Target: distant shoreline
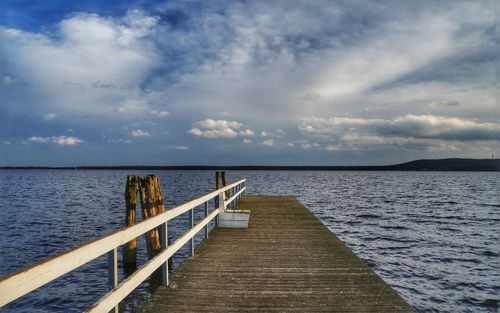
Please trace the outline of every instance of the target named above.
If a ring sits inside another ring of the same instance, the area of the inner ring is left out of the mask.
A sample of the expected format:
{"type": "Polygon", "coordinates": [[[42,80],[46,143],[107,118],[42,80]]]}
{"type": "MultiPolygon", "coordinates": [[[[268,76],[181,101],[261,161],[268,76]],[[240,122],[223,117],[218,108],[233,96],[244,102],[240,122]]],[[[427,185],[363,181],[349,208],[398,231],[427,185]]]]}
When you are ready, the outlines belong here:
{"type": "Polygon", "coordinates": [[[275,166],[253,165],[242,165],[228,166],[206,165],[190,165],[168,166],[149,166],[145,165],[127,166],[65,166],[61,167],[39,166],[6,166],[0,167],[0,169],[38,169],[42,170],[46,169],[63,170],[255,170],[280,170],[313,171],[500,171],[500,159],[472,159],[450,158],[448,159],[424,159],[398,164],[391,165],[357,166],[275,166]]]}

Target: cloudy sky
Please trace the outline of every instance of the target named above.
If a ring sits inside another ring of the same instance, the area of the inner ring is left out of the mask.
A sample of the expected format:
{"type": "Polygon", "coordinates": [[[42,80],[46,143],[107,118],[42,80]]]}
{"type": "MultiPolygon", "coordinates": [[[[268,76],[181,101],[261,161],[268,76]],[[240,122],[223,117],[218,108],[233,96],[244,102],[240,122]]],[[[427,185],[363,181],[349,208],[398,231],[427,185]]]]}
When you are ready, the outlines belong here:
{"type": "Polygon", "coordinates": [[[0,165],[141,165],[219,164],[312,165],[387,164],[422,158],[459,157],[490,158],[492,153],[500,156],[500,113],[498,76],[500,51],[496,45],[495,1],[295,1],[291,0],[275,1],[29,1],[3,0],[0,6],[0,165]]]}

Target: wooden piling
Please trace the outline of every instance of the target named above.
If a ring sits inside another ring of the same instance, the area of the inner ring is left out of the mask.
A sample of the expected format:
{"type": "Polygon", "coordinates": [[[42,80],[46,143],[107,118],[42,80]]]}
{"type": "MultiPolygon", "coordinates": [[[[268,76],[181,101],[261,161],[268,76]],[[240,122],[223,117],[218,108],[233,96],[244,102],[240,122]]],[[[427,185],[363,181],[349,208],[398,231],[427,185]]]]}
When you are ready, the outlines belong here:
{"type": "MultiPolygon", "coordinates": [[[[126,185],[125,192],[126,212],[125,225],[126,227],[131,226],[135,224],[137,201],[137,177],[133,175],[128,175],[126,185]]],[[[133,239],[124,245],[122,251],[124,272],[126,277],[136,271],[137,267],[137,240],[133,239]]]]}
{"type": "Polygon", "coordinates": [[[215,173],[215,179],[216,185],[215,189],[218,190],[220,187],[220,173],[221,172],[217,171],[215,173]]]}
{"type": "MultiPolygon", "coordinates": [[[[164,205],[163,198],[160,187],[160,182],[159,177],[152,175],[139,178],[139,187],[143,219],[145,220],[163,212],[164,212],[164,205]]],[[[160,233],[162,227],[160,226],[153,229],[145,234],[146,243],[147,247],[148,259],[151,259],[162,251],[162,241],[160,233]]],[[[150,286],[153,292],[162,282],[162,269],[160,266],[151,276],[150,286]]]]}
{"type": "MultiPolygon", "coordinates": [[[[222,184],[222,188],[223,187],[227,186],[227,182],[226,175],[225,171],[221,171],[222,184]]],[[[230,197],[230,195],[229,190],[227,191],[225,191],[225,199],[229,199],[230,197]]]]}
{"type": "MultiPolygon", "coordinates": [[[[145,220],[158,214],[164,212],[163,199],[160,188],[160,182],[158,177],[154,175],[149,175],[139,179],[139,187],[142,211],[143,219],[145,220]]],[[[151,259],[161,251],[160,226],[146,233],[147,250],[149,259],[151,259]]]]}

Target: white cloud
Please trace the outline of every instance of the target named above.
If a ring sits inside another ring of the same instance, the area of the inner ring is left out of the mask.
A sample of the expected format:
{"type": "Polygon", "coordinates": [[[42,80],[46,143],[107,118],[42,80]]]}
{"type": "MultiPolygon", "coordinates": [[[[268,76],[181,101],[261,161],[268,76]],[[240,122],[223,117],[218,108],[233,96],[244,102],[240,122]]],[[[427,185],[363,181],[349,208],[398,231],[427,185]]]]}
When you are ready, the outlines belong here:
{"type": "MultiPolygon", "coordinates": [[[[479,146],[481,142],[496,142],[496,146],[500,141],[500,123],[481,122],[450,117],[427,115],[413,115],[409,114],[391,119],[372,119],[337,117],[327,118],[307,118],[298,126],[299,130],[303,135],[320,139],[326,142],[322,148],[329,151],[371,149],[378,147],[387,146],[399,147],[405,149],[438,150],[455,151],[467,149],[468,142],[470,146],[479,146]]],[[[309,144],[303,144],[302,148],[314,148],[309,144]]]]}
{"type": "Polygon", "coordinates": [[[2,142],[6,145],[10,145],[12,143],[9,141],[4,141],[2,142]]]}
{"type": "MultiPolygon", "coordinates": [[[[465,17],[464,12],[473,12],[478,13],[484,10],[480,5],[459,3],[446,11],[438,7],[434,10],[422,10],[418,15],[413,12],[403,12],[413,18],[403,24],[398,20],[392,20],[379,25],[377,31],[368,37],[342,49],[332,49],[325,53],[323,60],[314,60],[321,68],[315,82],[308,87],[311,94],[315,92],[321,96],[322,100],[340,100],[344,97],[365,92],[435,63],[455,55],[472,52],[474,46],[486,38],[477,37],[484,35],[476,32],[463,32],[466,26],[462,24],[465,20],[459,19],[465,17]]],[[[475,21],[480,25],[487,26],[491,21],[491,16],[484,15],[475,21]]]]}
{"type": "Polygon", "coordinates": [[[49,113],[44,116],[44,120],[48,121],[53,120],[57,117],[57,115],[53,113],[49,113]]]}
{"type": "Polygon", "coordinates": [[[325,148],[325,150],[330,151],[340,151],[344,148],[340,145],[327,145],[325,148]]]}
{"type": "MultiPolygon", "coordinates": [[[[126,131],[146,129],[162,135],[168,130],[172,140],[183,140],[182,133],[208,138],[251,138],[256,143],[308,145],[315,150],[353,150],[392,144],[400,147],[423,146],[434,149],[463,149],[463,142],[495,140],[497,128],[488,126],[498,124],[497,81],[495,74],[495,20],[491,2],[458,1],[445,5],[433,2],[415,5],[410,2],[401,4],[317,1],[267,1],[201,3],[195,9],[185,2],[169,2],[154,8],[163,17],[176,12],[185,12],[179,16],[179,27],[170,25],[169,21],[137,11],[130,11],[124,16],[109,17],[92,14],[74,14],[38,33],[0,27],[0,54],[3,58],[0,87],[2,101],[24,105],[0,107],[0,115],[20,120],[27,116],[42,116],[50,112],[59,112],[53,124],[61,123],[61,130],[73,125],[77,130],[105,129],[110,137],[117,138],[121,134],[110,131],[124,125],[132,125],[126,131]],[[193,117],[202,120],[206,116],[216,116],[222,120],[205,120],[186,126],[193,117]],[[320,148],[301,140],[301,135],[318,142],[320,148]],[[157,120],[171,115],[177,117],[164,124],[157,120]],[[300,120],[304,116],[319,116],[317,120],[300,120]],[[333,121],[327,116],[338,116],[333,121]],[[299,132],[294,128],[300,123],[299,132]]],[[[170,142],[170,148],[188,143],[170,142]]],[[[22,134],[24,138],[43,131],[22,134]]]]}
{"type": "Polygon", "coordinates": [[[252,144],[253,142],[253,141],[249,139],[245,139],[244,138],[243,143],[248,144],[252,144]]]}
{"type": "MultiPolygon", "coordinates": [[[[0,27],[0,53],[8,58],[9,67],[18,79],[26,83],[25,87],[34,92],[45,95],[49,100],[44,108],[63,109],[79,113],[86,112],[94,114],[112,114],[124,100],[147,96],[140,92],[141,84],[150,71],[159,64],[159,55],[150,37],[153,33],[158,21],[157,17],[146,15],[139,11],[129,11],[127,15],[121,18],[102,17],[95,14],[77,13],[57,24],[53,32],[41,33],[33,33],[0,27]]],[[[13,82],[11,76],[4,76],[4,84],[13,82]]]]}
{"type": "Polygon", "coordinates": [[[27,141],[33,143],[47,144],[49,143],[59,145],[76,145],[80,144],[85,143],[85,141],[76,137],[70,136],[59,136],[45,137],[33,136],[29,138],[28,137],[27,141]]]}
{"type": "Polygon", "coordinates": [[[277,136],[282,136],[286,135],[285,131],[282,129],[278,129],[274,131],[274,134],[277,136]]]}
{"type": "Polygon", "coordinates": [[[273,146],[274,144],[274,140],[272,139],[268,139],[261,142],[262,145],[270,146],[273,146]]]}
{"type": "MultiPolygon", "coordinates": [[[[304,2],[254,3],[246,5],[228,5],[223,17],[212,13],[210,9],[199,17],[195,33],[179,31],[164,40],[167,46],[174,40],[189,59],[184,62],[193,66],[193,70],[182,76],[182,83],[186,90],[197,90],[185,95],[177,95],[185,103],[204,103],[195,108],[208,112],[227,112],[257,116],[261,127],[265,128],[277,121],[284,130],[297,115],[343,114],[347,111],[355,116],[363,116],[363,109],[376,110],[393,103],[389,110],[400,110],[407,113],[418,109],[414,103],[409,107],[398,106],[399,100],[389,96],[377,97],[391,89],[415,82],[408,79],[416,72],[434,68],[434,64],[446,60],[459,60],[459,56],[476,54],[491,41],[487,31],[494,23],[494,15],[488,12],[488,5],[458,2],[445,8],[439,5],[426,4],[417,8],[412,5],[391,6],[386,4],[358,5],[333,5],[328,2],[316,1],[312,3],[304,2]],[[351,22],[353,10],[358,17],[369,17],[364,26],[351,22]],[[201,56],[195,51],[201,46],[203,51],[218,51],[212,59],[201,56]],[[364,99],[377,98],[377,103],[367,103],[364,99]],[[402,76],[405,80],[393,85],[402,76]]],[[[445,92],[442,100],[462,102],[461,96],[450,100],[445,92]]]]}
{"type": "Polygon", "coordinates": [[[500,140],[500,123],[480,122],[450,117],[427,115],[415,115],[409,114],[405,116],[397,117],[391,120],[385,119],[370,119],[341,117],[323,118],[307,118],[298,128],[301,133],[308,136],[315,136],[327,138],[332,137],[337,138],[342,137],[347,139],[351,136],[358,136],[359,134],[370,135],[376,135],[386,137],[421,138],[451,140],[500,140]]]}
{"type": "Polygon", "coordinates": [[[193,124],[194,128],[193,128],[187,132],[193,135],[208,138],[232,138],[238,136],[238,131],[243,125],[242,123],[235,121],[207,119],[200,121],[193,124]]]}
{"type": "Polygon", "coordinates": [[[277,129],[274,131],[261,131],[260,134],[261,137],[268,137],[277,138],[282,137],[287,134],[282,130],[284,129],[277,129]]]}
{"type": "Polygon", "coordinates": [[[174,148],[174,149],[179,150],[187,150],[190,148],[187,146],[177,146],[175,147],[174,148]]]}
{"type": "Polygon", "coordinates": [[[245,129],[244,131],[240,131],[239,134],[243,136],[250,137],[254,136],[254,131],[253,131],[249,129],[245,129]]]}
{"type": "MultiPolygon", "coordinates": [[[[159,18],[142,15],[139,11],[132,11],[123,20],[100,17],[94,14],[78,14],[61,22],[58,29],[62,38],[62,44],[40,35],[35,38],[27,33],[17,33],[8,39],[18,39],[20,44],[21,60],[28,63],[24,66],[32,66],[33,75],[53,74],[52,80],[76,82],[86,85],[93,85],[97,81],[103,81],[123,87],[139,82],[145,71],[148,67],[152,66],[155,59],[149,44],[141,40],[150,33],[159,18]],[[32,49],[31,53],[22,49],[32,49]],[[135,22],[131,23],[133,17],[135,22]]],[[[46,75],[43,79],[47,79],[46,75]]]]}
{"type": "Polygon", "coordinates": [[[130,136],[131,135],[134,137],[151,137],[152,135],[147,131],[139,129],[135,129],[130,132],[130,136]]]}
{"type": "Polygon", "coordinates": [[[38,143],[49,143],[50,141],[50,137],[45,137],[33,136],[27,139],[29,142],[38,143]]]}
{"type": "Polygon", "coordinates": [[[409,114],[403,117],[398,117],[392,122],[386,125],[379,126],[379,132],[384,135],[393,135],[417,138],[427,138],[457,140],[500,140],[500,123],[480,122],[451,117],[436,116],[430,115],[415,115],[409,114]]]}
{"type": "Polygon", "coordinates": [[[76,137],[68,136],[61,136],[54,138],[53,139],[54,143],[58,144],[59,145],[75,145],[83,143],[84,141],[76,137]]]}
{"type": "MultiPolygon", "coordinates": [[[[134,92],[130,92],[126,95],[124,99],[120,101],[119,106],[115,110],[120,113],[125,117],[135,118],[142,117],[146,118],[153,114],[149,109],[149,105],[148,101],[144,95],[140,92],[134,92]]],[[[158,115],[157,115],[159,117],[163,117],[158,115]]]]}

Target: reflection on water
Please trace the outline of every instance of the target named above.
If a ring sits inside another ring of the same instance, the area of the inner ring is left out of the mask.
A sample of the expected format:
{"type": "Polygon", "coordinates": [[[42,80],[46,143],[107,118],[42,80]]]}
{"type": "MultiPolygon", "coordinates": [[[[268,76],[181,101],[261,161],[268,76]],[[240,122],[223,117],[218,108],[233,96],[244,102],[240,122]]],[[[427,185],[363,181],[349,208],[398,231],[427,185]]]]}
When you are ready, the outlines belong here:
{"type": "MultiPolygon", "coordinates": [[[[430,172],[347,172],[235,171],[229,173],[230,181],[246,177],[248,192],[254,194],[295,195],[330,229],[334,232],[412,305],[420,312],[497,312],[500,281],[498,271],[498,229],[500,202],[498,194],[500,173],[430,172]]],[[[125,217],[124,190],[127,171],[2,170],[0,174],[0,275],[6,274],[122,227],[125,217]]],[[[1,312],[80,312],[97,300],[107,291],[106,255],[10,304],[1,312]]],[[[167,207],[172,207],[213,190],[213,171],[152,171],[160,177],[167,207]]],[[[187,230],[189,214],[187,213],[169,224],[169,232],[173,241],[187,230]]],[[[145,282],[123,306],[129,311],[150,295],[149,285],[145,282]]],[[[145,243],[141,238],[138,244],[139,265],[146,261],[145,243]]],[[[172,260],[175,268],[189,251],[187,246],[172,260]]],[[[200,206],[196,213],[196,221],[201,219],[204,211],[200,206]]],[[[152,174],[150,172],[132,171],[138,175],[152,174]]],[[[201,232],[195,240],[198,244],[202,238],[201,232]]]]}

